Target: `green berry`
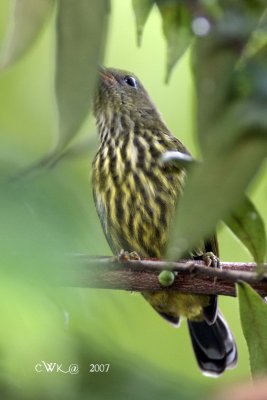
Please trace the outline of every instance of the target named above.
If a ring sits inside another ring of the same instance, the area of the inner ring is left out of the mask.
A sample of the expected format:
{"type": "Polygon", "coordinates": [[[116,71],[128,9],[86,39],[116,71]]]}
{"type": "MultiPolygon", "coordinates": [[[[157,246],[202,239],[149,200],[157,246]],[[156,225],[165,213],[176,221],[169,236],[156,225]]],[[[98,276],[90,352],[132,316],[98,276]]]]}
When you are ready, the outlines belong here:
{"type": "Polygon", "coordinates": [[[161,272],[158,277],[159,282],[162,286],[167,287],[172,285],[175,279],[175,276],[173,272],[171,271],[165,270],[161,272]]]}

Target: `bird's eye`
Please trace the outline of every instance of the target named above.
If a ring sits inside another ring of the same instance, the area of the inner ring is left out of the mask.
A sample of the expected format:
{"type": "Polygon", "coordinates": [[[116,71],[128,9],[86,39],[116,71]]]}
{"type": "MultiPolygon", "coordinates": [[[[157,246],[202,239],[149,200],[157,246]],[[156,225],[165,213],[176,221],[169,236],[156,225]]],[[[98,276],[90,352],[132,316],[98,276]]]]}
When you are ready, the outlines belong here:
{"type": "Polygon", "coordinates": [[[136,89],[137,85],[137,82],[135,78],[131,76],[126,76],[124,79],[125,83],[130,86],[133,87],[135,87],[136,89]]]}

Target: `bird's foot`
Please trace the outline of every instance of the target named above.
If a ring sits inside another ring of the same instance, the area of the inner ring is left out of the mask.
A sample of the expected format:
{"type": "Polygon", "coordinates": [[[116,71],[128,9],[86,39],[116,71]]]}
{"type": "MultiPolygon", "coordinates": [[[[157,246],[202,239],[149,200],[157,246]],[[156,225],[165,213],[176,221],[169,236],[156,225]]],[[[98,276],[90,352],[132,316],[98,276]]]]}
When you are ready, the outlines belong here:
{"type": "Polygon", "coordinates": [[[202,259],[206,266],[208,267],[219,268],[219,269],[221,268],[220,263],[220,259],[212,252],[205,252],[207,253],[203,253],[200,257],[197,257],[197,259],[202,259]]]}
{"type": "Polygon", "coordinates": [[[203,254],[202,258],[206,266],[216,268],[221,268],[220,265],[220,259],[212,252],[207,252],[203,254]]]}
{"type": "MultiPolygon", "coordinates": [[[[212,267],[217,269],[221,269],[220,260],[213,252],[207,252],[203,254],[202,258],[207,267],[212,267]]],[[[217,281],[217,277],[214,277],[213,282],[215,287],[217,281]]]]}
{"type": "Polygon", "coordinates": [[[132,260],[137,260],[137,261],[141,260],[141,258],[137,252],[133,251],[134,252],[129,252],[122,249],[119,254],[118,256],[118,260],[124,262],[126,262],[132,260]]]}

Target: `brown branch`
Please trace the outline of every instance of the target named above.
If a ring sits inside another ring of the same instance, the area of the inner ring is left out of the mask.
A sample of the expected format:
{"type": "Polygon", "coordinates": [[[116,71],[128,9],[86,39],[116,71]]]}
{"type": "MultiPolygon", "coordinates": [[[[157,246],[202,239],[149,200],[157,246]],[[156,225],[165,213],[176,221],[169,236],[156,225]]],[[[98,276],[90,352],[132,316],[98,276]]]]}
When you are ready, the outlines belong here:
{"type": "MultiPolygon", "coordinates": [[[[202,261],[189,261],[181,260],[177,262],[161,261],[152,259],[121,261],[113,257],[100,257],[78,256],[79,263],[77,268],[77,256],[75,259],[75,268],[64,269],[64,277],[60,278],[60,284],[70,286],[94,288],[117,289],[133,291],[157,291],[166,290],[186,293],[205,294],[216,294],[228,296],[236,296],[235,283],[241,281],[247,282],[262,296],[267,296],[267,272],[260,281],[255,271],[256,267],[256,263],[225,262],[221,262],[221,269],[215,269],[211,267],[207,267],[202,261]],[[173,284],[169,287],[162,287],[159,282],[158,277],[160,271],[169,269],[177,273],[173,284]]],[[[267,271],[267,263],[265,267],[267,271]]]]}

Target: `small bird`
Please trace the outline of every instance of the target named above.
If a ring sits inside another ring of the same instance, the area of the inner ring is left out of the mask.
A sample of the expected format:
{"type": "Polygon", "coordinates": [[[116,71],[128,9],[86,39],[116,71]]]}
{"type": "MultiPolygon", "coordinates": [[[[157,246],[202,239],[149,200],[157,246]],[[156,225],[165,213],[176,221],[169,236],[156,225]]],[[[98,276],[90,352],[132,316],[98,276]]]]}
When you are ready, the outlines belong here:
{"type": "MultiPolygon", "coordinates": [[[[107,240],[114,254],[118,255],[122,250],[130,253],[135,252],[142,258],[163,258],[166,247],[170,224],[183,189],[186,172],[183,167],[179,168],[161,163],[162,156],[171,150],[190,155],[185,147],[168,129],[139,79],[132,73],[116,69],[100,67],[99,72],[99,80],[94,101],[94,112],[100,140],[100,145],[93,162],[92,175],[92,183],[95,205],[107,240]]],[[[141,293],[161,317],[177,327],[181,317],[186,318],[194,352],[199,366],[204,374],[216,377],[226,370],[235,366],[237,362],[237,350],[235,342],[226,322],[217,308],[217,296],[186,294],[162,290],[162,291],[141,293]]],[[[218,256],[217,240],[215,235],[204,241],[187,258],[201,257],[210,252],[218,256]]]]}

